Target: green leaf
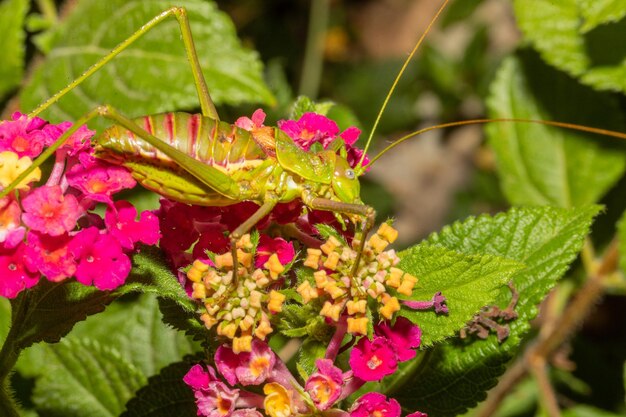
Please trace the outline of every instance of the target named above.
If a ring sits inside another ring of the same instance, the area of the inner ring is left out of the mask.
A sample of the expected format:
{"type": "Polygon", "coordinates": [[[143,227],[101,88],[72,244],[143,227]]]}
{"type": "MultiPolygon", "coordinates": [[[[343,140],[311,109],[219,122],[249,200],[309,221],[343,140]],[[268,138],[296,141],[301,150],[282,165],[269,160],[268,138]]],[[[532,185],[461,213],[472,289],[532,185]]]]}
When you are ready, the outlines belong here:
{"type": "Polygon", "coordinates": [[[110,292],[100,291],[93,287],[85,286],[75,281],[69,281],[58,283],[53,283],[42,279],[37,285],[28,291],[22,292],[16,299],[12,300],[12,310],[19,321],[12,324],[19,329],[15,333],[15,346],[21,349],[27,348],[35,343],[43,341],[49,343],[56,343],[73,328],[75,324],[85,319],[89,316],[101,312],[115,298],[110,292]],[[16,313],[21,310],[23,314],[16,313]]]}
{"type": "Polygon", "coordinates": [[[623,274],[626,274],[626,212],[624,212],[618,224],[618,233],[617,237],[619,241],[619,252],[620,256],[619,265],[621,270],[623,274]]]}
{"type": "Polygon", "coordinates": [[[298,96],[292,106],[292,109],[290,113],[290,119],[296,120],[302,117],[303,113],[312,112],[324,115],[326,115],[335,104],[329,101],[321,102],[316,102],[306,96],[298,96]]]}
{"type": "MultiPolygon", "coordinates": [[[[503,373],[507,364],[519,348],[523,335],[530,329],[529,321],[537,315],[537,305],[565,272],[580,250],[591,223],[600,208],[594,206],[567,210],[548,207],[526,208],[515,208],[494,217],[486,215],[456,223],[429,237],[428,243],[467,254],[485,253],[523,262],[527,267],[513,276],[513,285],[521,295],[515,310],[520,317],[509,323],[511,335],[500,345],[494,335],[485,340],[468,339],[464,341],[453,339],[429,351],[421,364],[407,384],[396,384],[394,380],[388,378],[383,381],[390,389],[386,392],[399,399],[406,410],[420,410],[434,416],[453,416],[463,412],[485,398],[486,391],[495,385],[499,376],[503,373]]],[[[510,289],[501,286],[496,303],[499,307],[506,307],[511,299],[510,289]]]]}
{"type": "MultiPolygon", "coordinates": [[[[490,144],[495,151],[498,171],[505,195],[512,204],[551,205],[569,207],[593,203],[599,200],[620,178],[626,167],[626,148],[617,140],[575,131],[528,123],[506,123],[491,123],[486,129],[490,144]]],[[[510,58],[504,61],[491,88],[490,96],[487,103],[490,117],[555,120],[594,126],[600,126],[619,131],[624,129],[623,119],[614,98],[591,90],[578,84],[564,75],[546,66],[533,54],[526,51],[516,58],[510,58]]]]}
{"type": "Polygon", "coordinates": [[[584,83],[597,88],[626,92],[626,49],[624,43],[620,41],[626,34],[626,2],[619,0],[561,0],[557,2],[550,0],[515,0],[514,4],[517,21],[524,35],[539,52],[546,62],[578,78],[584,83]]]}
{"type": "Polygon", "coordinates": [[[562,416],[565,417],[618,417],[622,415],[613,413],[597,408],[587,405],[578,405],[563,411],[562,416]]]}
{"type": "Polygon", "coordinates": [[[117,350],[124,359],[142,371],[144,375],[151,376],[155,374],[166,365],[181,360],[183,356],[197,350],[198,346],[194,346],[183,334],[165,325],[161,320],[162,316],[156,297],[152,295],[143,295],[127,302],[118,301],[109,306],[105,312],[96,316],[92,317],[76,326],[68,338],[74,340],[84,338],[89,338],[109,347],[117,350]]]}
{"type": "Polygon", "coordinates": [[[2,51],[2,60],[0,63],[0,100],[8,92],[19,85],[24,72],[25,34],[23,26],[25,16],[28,10],[29,0],[6,0],[0,3],[0,34],[0,51],[2,51]]]}
{"type": "Polygon", "coordinates": [[[298,352],[298,359],[297,363],[299,368],[303,370],[308,375],[312,374],[317,370],[315,363],[316,360],[324,357],[326,353],[327,343],[318,341],[311,337],[305,339],[298,352]]]}
{"type": "MultiPolygon", "coordinates": [[[[100,104],[110,104],[131,117],[148,114],[198,107],[198,99],[190,67],[184,49],[179,28],[175,18],[171,17],[148,32],[138,41],[129,47],[49,110],[43,114],[52,121],[73,120],[100,104]]],[[[22,95],[22,105],[25,110],[30,110],[58,91],[146,23],[172,5],[170,1],[110,0],[85,0],[80,2],[64,22],[56,28],[50,53],[37,69],[22,95]]],[[[187,9],[199,59],[213,99],[217,103],[236,104],[246,102],[272,103],[274,99],[262,80],[262,67],[256,53],[242,47],[236,36],[234,25],[226,15],[218,10],[213,2],[198,0],[180,0],[176,4],[187,9]]]]}
{"type": "Polygon", "coordinates": [[[41,377],[36,384],[33,397],[38,412],[42,415],[105,417],[119,416],[127,402],[139,388],[147,382],[140,371],[122,358],[119,352],[94,342],[84,341],[63,342],[53,347],[46,347],[46,361],[41,364],[42,370],[41,377]]]}
{"type": "Polygon", "coordinates": [[[449,314],[437,314],[433,311],[416,311],[404,308],[398,313],[419,325],[422,331],[422,347],[425,348],[455,334],[459,330],[483,307],[494,302],[500,287],[510,281],[513,274],[524,268],[523,264],[496,256],[475,254],[468,255],[424,242],[401,253],[401,261],[397,267],[419,278],[411,299],[429,301],[438,290],[446,297],[449,314]]]}
{"type": "Polygon", "coordinates": [[[195,402],[193,392],[183,381],[184,376],[194,364],[198,362],[198,359],[186,358],[184,361],[176,363],[166,367],[157,375],[149,379],[147,385],[141,389],[133,399],[129,401],[126,407],[126,411],[121,415],[124,417],[137,417],[148,416],[152,417],[191,416],[195,416],[197,412],[197,408],[195,402]]]}

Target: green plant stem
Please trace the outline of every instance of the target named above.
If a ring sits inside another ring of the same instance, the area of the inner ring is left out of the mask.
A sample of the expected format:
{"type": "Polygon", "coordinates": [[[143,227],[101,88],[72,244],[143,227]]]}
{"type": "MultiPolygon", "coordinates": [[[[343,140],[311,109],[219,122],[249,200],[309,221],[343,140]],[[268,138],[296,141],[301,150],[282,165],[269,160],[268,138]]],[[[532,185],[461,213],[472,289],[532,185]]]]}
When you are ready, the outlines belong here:
{"type": "Polygon", "coordinates": [[[489,394],[487,400],[483,402],[477,411],[474,417],[488,417],[493,415],[501,403],[511,390],[528,372],[533,363],[540,361],[547,362],[554,353],[567,339],[583,321],[603,293],[605,279],[610,276],[616,270],[619,258],[618,245],[618,240],[614,238],[605,253],[600,263],[590,274],[586,282],[577,292],[573,300],[562,313],[551,330],[545,334],[528,348],[523,357],[517,360],[503,376],[500,382],[489,394]]]}
{"type": "Polygon", "coordinates": [[[299,94],[314,98],[318,96],[323,66],[324,38],[327,29],[329,12],[330,0],[311,0],[311,4],[308,34],[301,79],[299,89],[299,94]]]}
{"type": "Polygon", "coordinates": [[[58,23],[58,15],[57,11],[56,6],[53,0],[37,0],[36,3],[42,14],[52,25],[58,23]]]}
{"type": "Polygon", "coordinates": [[[7,392],[5,387],[5,383],[0,389],[0,414],[4,417],[19,417],[19,413],[15,404],[13,400],[7,392]]]}

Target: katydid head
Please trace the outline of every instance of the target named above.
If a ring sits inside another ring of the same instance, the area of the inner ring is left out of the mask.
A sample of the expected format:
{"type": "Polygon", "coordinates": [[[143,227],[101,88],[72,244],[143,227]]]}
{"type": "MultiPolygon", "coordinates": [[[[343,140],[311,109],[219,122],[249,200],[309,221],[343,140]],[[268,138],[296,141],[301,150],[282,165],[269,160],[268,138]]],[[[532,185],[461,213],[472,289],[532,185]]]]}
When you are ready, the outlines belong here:
{"type": "Polygon", "coordinates": [[[346,159],[340,155],[334,154],[335,158],[334,171],[331,183],[334,192],[341,201],[349,203],[356,203],[360,202],[360,184],[355,171],[351,167],[346,159]]]}

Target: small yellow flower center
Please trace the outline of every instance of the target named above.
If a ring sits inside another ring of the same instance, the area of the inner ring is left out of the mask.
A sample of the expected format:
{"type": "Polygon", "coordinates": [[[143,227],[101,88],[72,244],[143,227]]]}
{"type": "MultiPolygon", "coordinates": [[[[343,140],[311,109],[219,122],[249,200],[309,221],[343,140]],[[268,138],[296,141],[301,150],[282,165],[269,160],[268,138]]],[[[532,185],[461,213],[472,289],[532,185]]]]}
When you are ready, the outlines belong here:
{"type": "Polygon", "coordinates": [[[380,366],[380,365],[384,362],[380,359],[375,355],[374,355],[367,361],[367,365],[369,369],[373,370],[380,366]]]}

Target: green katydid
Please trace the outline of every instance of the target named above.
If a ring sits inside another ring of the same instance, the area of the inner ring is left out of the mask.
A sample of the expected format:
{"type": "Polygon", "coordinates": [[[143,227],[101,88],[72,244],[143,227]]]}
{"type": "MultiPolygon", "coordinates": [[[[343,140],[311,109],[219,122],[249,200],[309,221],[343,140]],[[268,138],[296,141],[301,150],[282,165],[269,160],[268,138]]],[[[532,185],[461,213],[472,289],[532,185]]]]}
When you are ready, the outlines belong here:
{"type": "MultiPolygon", "coordinates": [[[[309,152],[303,151],[278,129],[272,129],[270,144],[260,141],[252,134],[220,121],[202,74],[185,9],[173,7],[156,16],[71,83],[35,109],[29,116],[36,116],[100,69],[139,38],[169,17],[175,17],[179,24],[185,49],[191,68],[200,103],[201,115],[173,113],[130,120],[109,105],[99,106],[82,117],[7,188],[0,193],[0,197],[6,195],[32,171],[55,152],[71,134],[94,117],[101,116],[112,120],[116,125],[106,131],[97,139],[99,156],[128,166],[139,183],[167,197],[188,203],[206,205],[226,205],[244,201],[253,201],[261,206],[252,216],[233,231],[231,238],[234,258],[236,254],[234,242],[270,212],[277,203],[300,199],[310,209],[326,210],[351,216],[352,220],[362,219],[362,235],[366,235],[374,224],[375,211],[361,201],[358,177],[367,171],[362,159],[354,170],[350,168],[345,157],[335,151],[309,152]]],[[[502,121],[538,123],[602,134],[626,139],[625,134],[558,122],[514,119],[478,119],[433,126],[410,134],[393,143],[372,159],[370,166],[387,151],[398,144],[426,131],[454,126],[502,121]]],[[[399,73],[380,110],[365,147],[366,152],[388,101],[405,69],[449,1],[445,0],[408,57],[399,73]]]]}

